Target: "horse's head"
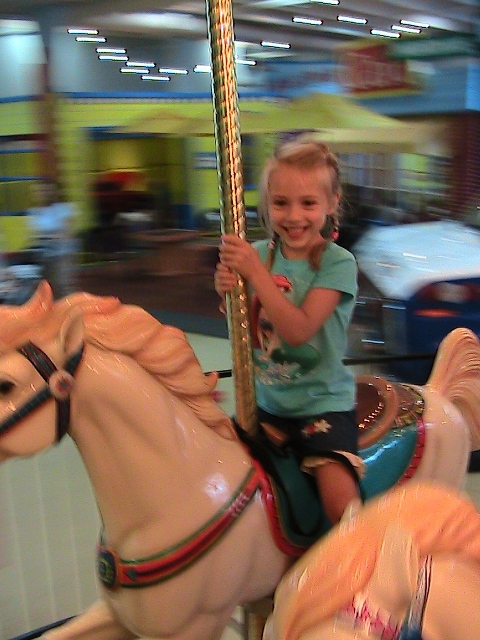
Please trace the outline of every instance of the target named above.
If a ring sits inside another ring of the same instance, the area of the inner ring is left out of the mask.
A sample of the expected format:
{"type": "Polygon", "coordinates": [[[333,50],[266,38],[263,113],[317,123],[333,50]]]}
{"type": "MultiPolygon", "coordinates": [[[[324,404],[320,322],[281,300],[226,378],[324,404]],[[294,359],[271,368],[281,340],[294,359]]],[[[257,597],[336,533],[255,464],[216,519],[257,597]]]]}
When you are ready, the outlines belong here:
{"type": "Polygon", "coordinates": [[[404,528],[395,523],[387,527],[377,561],[370,579],[364,589],[354,595],[348,604],[340,609],[333,618],[325,623],[325,633],[317,636],[318,640],[332,637],[329,628],[341,629],[343,638],[381,638],[395,640],[400,637],[406,640],[419,637],[408,634],[421,630],[423,619],[411,622],[408,618],[409,610],[417,598],[422,608],[426,603],[428,596],[428,589],[423,590],[421,586],[417,587],[417,583],[427,584],[418,579],[420,567],[419,550],[412,537],[404,528]]]}
{"type": "Polygon", "coordinates": [[[266,627],[264,640],[320,640],[334,638],[341,640],[388,638],[392,640],[417,640],[422,632],[424,640],[455,640],[460,637],[475,640],[480,636],[480,613],[477,607],[468,614],[467,610],[480,595],[480,517],[474,505],[464,496],[439,485],[410,482],[369,503],[350,521],[343,522],[306,552],[285,576],[276,590],[274,611],[266,627]],[[425,616],[420,632],[408,618],[410,608],[422,617],[425,602],[425,616]],[[470,621],[465,629],[461,626],[463,618],[470,621]],[[408,619],[408,626],[401,631],[408,619]]]}
{"type": "MultiPolygon", "coordinates": [[[[54,336],[44,340],[36,339],[33,331],[32,339],[17,345],[13,344],[8,348],[4,342],[0,357],[0,462],[12,456],[28,456],[47,448],[61,439],[68,429],[70,412],[70,396],[74,383],[74,375],[80,362],[83,346],[83,321],[78,312],[73,311],[64,320],[59,332],[54,336]]],[[[36,337],[40,338],[41,332],[36,337]]]]}
{"type": "MultiPolygon", "coordinates": [[[[480,567],[477,562],[467,559],[460,554],[440,554],[421,558],[419,550],[412,537],[406,530],[394,524],[388,528],[371,579],[362,591],[356,593],[347,605],[343,607],[330,618],[324,620],[299,635],[300,640],[404,640],[477,640],[480,632],[480,614],[478,610],[478,600],[480,596],[480,567]]],[[[263,636],[264,640],[274,640],[279,637],[275,632],[275,620],[269,619],[263,636]]]]}
{"type": "Polygon", "coordinates": [[[173,395],[185,403],[207,425],[228,439],[236,439],[231,420],[220,408],[211,396],[217,380],[216,374],[205,375],[183,331],[163,325],[139,306],[123,305],[117,298],[96,296],[86,293],[74,293],[61,300],[53,301],[51,289],[47,282],[42,282],[32,298],[22,306],[0,306],[0,460],[15,455],[30,455],[48,446],[57,439],[54,432],[55,419],[49,410],[57,405],[57,414],[61,419],[56,429],[60,436],[69,427],[62,415],[68,413],[68,401],[61,402],[63,393],[69,386],[80,357],[79,350],[84,339],[86,345],[130,357],[173,395]],[[56,403],[50,400],[55,394],[56,403]]]}

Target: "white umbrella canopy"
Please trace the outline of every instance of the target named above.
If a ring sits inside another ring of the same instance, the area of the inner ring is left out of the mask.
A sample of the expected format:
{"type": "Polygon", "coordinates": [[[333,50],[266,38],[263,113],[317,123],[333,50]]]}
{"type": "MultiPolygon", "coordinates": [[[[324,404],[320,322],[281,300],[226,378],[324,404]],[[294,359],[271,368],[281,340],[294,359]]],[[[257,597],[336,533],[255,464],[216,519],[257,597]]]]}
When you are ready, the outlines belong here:
{"type": "MultiPolygon", "coordinates": [[[[418,124],[408,124],[364,108],[348,98],[332,94],[313,93],[309,95],[277,102],[239,102],[239,121],[241,134],[275,134],[306,131],[317,131],[320,139],[328,143],[334,151],[358,153],[415,152],[430,133],[428,128],[418,124]]],[[[171,104],[160,106],[155,114],[133,120],[114,130],[120,133],[138,133],[181,137],[214,136],[213,110],[211,102],[192,102],[180,103],[173,108],[171,104]]]]}

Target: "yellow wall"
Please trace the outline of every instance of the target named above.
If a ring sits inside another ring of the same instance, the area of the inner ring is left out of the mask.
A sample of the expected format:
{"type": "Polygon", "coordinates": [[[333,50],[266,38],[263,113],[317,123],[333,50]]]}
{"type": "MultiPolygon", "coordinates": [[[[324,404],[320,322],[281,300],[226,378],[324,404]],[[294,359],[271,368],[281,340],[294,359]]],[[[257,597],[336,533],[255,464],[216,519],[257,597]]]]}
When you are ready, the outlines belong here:
{"type": "MultiPolygon", "coordinates": [[[[189,114],[208,120],[212,109],[211,102],[179,102],[128,100],[76,100],[59,98],[57,110],[57,136],[60,156],[63,162],[61,169],[63,181],[67,188],[67,199],[78,203],[80,211],[80,227],[88,226],[92,219],[92,204],[85,189],[96,169],[94,143],[88,136],[87,128],[124,126],[156,117],[161,111],[167,117],[172,113],[179,117],[189,114]]],[[[193,215],[205,209],[219,206],[218,183],[216,169],[196,169],[192,155],[198,151],[215,151],[214,137],[204,137],[175,138],[176,142],[167,143],[168,138],[153,138],[148,146],[144,139],[139,148],[133,138],[125,142],[125,162],[139,167],[138,154],[140,148],[143,155],[142,167],[158,166],[152,156],[166,149],[168,157],[168,179],[176,204],[191,206],[193,215]],[[137,149],[127,151],[128,142],[137,149]]],[[[247,191],[244,196],[247,206],[256,206],[256,191],[247,191]]],[[[262,104],[256,101],[246,101],[243,105],[245,109],[262,104]]],[[[264,147],[259,145],[260,153],[264,147]]],[[[118,158],[115,162],[118,167],[118,158]]]]}
{"type": "Polygon", "coordinates": [[[27,217],[9,216],[9,217],[0,217],[0,226],[1,242],[0,249],[11,252],[20,250],[25,248],[31,244],[33,235],[27,217]]]}
{"type": "MultiPolygon", "coordinates": [[[[42,163],[40,150],[36,150],[38,142],[25,140],[21,142],[20,146],[31,150],[27,152],[18,153],[15,144],[2,141],[2,136],[32,136],[37,137],[41,133],[39,101],[17,101],[15,102],[0,103],[0,175],[2,179],[0,183],[0,214],[24,212],[32,205],[31,194],[31,186],[34,181],[25,179],[39,177],[42,172],[42,163]]],[[[26,216],[10,215],[0,215],[0,248],[6,251],[15,251],[23,248],[31,242],[32,233],[26,216]]]]}
{"type": "MultiPolygon", "coordinates": [[[[159,111],[178,116],[194,114],[208,122],[212,108],[210,101],[196,102],[158,102],[137,100],[97,99],[73,99],[52,95],[50,104],[54,111],[53,124],[59,175],[65,198],[76,206],[75,231],[86,230],[94,224],[96,215],[90,189],[95,176],[103,170],[134,168],[145,172],[148,184],[157,185],[161,183],[167,188],[173,204],[191,212],[182,222],[195,224],[196,216],[206,209],[219,209],[219,192],[216,168],[202,169],[195,166],[195,153],[215,153],[214,137],[143,137],[112,140],[94,140],[89,130],[97,128],[121,127],[143,119],[158,116],[159,111]]],[[[38,102],[0,104],[0,135],[26,135],[40,132],[41,106],[38,102]]],[[[0,184],[0,202],[16,202],[13,210],[22,211],[30,203],[26,184],[13,186],[0,184]]],[[[19,163],[23,164],[23,172],[42,173],[37,158],[22,153],[22,158],[7,158],[7,171],[17,172],[19,163]]],[[[9,244],[24,242],[23,222],[3,220],[9,244]],[[11,232],[17,225],[18,232],[11,232]]],[[[245,190],[246,206],[256,207],[256,190],[245,190]]],[[[260,162],[254,173],[259,173],[266,145],[258,144],[260,162]]],[[[252,101],[244,104],[245,108],[260,103],[252,101]]]]}
{"type": "Polygon", "coordinates": [[[0,103],[0,136],[11,135],[27,135],[36,134],[41,131],[40,120],[39,101],[16,101],[12,102],[0,103]]]}

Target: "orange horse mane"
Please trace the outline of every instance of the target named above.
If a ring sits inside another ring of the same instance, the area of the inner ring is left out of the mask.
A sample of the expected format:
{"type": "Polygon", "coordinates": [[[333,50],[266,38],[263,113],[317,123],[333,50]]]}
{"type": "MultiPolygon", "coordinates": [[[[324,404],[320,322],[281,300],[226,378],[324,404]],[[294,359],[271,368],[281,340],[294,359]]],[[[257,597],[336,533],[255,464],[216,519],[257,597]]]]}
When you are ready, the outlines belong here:
{"type": "Polygon", "coordinates": [[[416,483],[412,481],[390,491],[382,497],[371,501],[351,521],[343,522],[306,552],[280,584],[276,592],[276,598],[281,604],[281,637],[296,640],[309,630],[319,627],[321,623],[333,617],[335,613],[345,607],[355,594],[363,590],[372,576],[388,524],[396,522],[411,534],[421,557],[442,553],[459,554],[480,564],[480,516],[474,504],[466,497],[453,490],[428,482],[416,483]]]}
{"type": "Polygon", "coordinates": [[[231,439],[235,437],[231,421],[214,400],[212,394],[217,382],[216,374],[205,375],[184,333],[179,329],[162,324],[141,307],[122,304],[117,298],[97,296],[87,293],[75,293],[54,302],[50,285],[43,281],[31,299],[21,306],[0,305],[0,354],[20,346],[29,340],[40,344],[56,337],[65,320],[72,314],[81,314],[83,318],[86,342],[108,350],[117,351],[130,356],[164,385],[170,392],[184,401],[199,419],[222,435],[231,439]]]}

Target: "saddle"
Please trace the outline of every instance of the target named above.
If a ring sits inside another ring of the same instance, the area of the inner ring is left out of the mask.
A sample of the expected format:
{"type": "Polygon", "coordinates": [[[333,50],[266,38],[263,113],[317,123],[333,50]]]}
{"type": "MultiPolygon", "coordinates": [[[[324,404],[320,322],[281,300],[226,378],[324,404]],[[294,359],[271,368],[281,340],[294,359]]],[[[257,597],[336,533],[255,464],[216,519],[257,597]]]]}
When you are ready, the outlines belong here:
{"type": "MultiPolygon", "coordinates": [[[[423,412],[423,400],[418,390],[406,384],[394,384],[381,377],[369,375],[357,376],[357,400],[356,413],[359,432],[359,454],[365,461],[369,458],[374,461],[368,465],[366,477],[361,481],[361,490],[363,497],[370,497],[395,484],[411,468],[411,459],[421,459],[417,426],[423,412]],[[379,451],[384,445],[383,440],[388,441],[384,461],[380,460],[379,451]],[[405,426],[400,439],[396,433],[405,426]]],[[[251,439],[242,429],[238,429],[239,435],[249,449],[251,456],[260,463],[268,478],[268,489],[271,499],[264,499],[269,506],[269,516],[277,546],[293,556],[298,556],[316,540],[327,532],[331,527],[318,495],[313,477],[301,471],[299,464],[288,446],[288,435],[270,424],[262,423],[261,435],[251,439]]]]}

